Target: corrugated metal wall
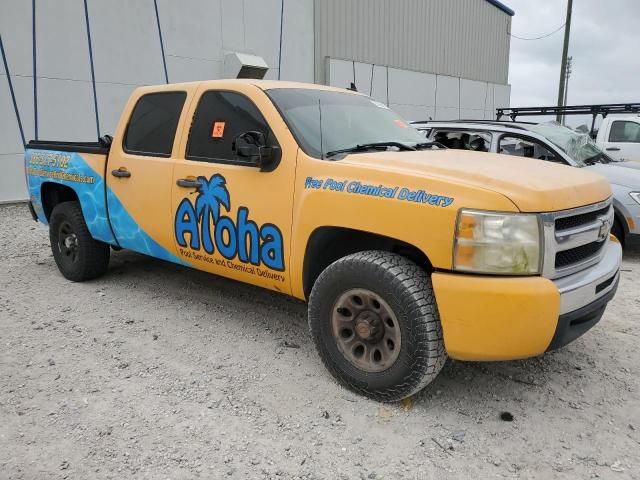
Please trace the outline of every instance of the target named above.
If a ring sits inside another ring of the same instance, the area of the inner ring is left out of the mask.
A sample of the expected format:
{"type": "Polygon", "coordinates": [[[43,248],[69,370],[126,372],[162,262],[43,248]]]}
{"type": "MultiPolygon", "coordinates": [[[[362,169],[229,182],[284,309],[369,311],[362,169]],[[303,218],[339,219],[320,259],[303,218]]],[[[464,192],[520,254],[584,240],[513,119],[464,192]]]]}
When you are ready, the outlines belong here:
{"type": "Polygon", "coordinates": [[[240,51],[262,56],[270,67],[267,77],[312,82],[314,74],[313,57],[313,0],[192,0],[185,2],[169,0],[49,0],[0,0],[0,37],[5,54],[0,56],[0,203],[27,199],[23,160],[23,140],[17,123],[20,119],[26,141],[36,138],[52,140],[95,141],[99,135],[113,133],[124,105],[134,88],[140,85],[222,78],[225,52],[240,51]],[[93,55],[89,55],[89,31],[93,55]],[[93,63],[95,80],[90,72],[93,63]],[[9,79],[13,88],[13,95],[9,88],[9,79]]]}
{"type": "Polygon", "coordinates": [[[416,71],[435,73],[506,85],[508,77],[511,17],[485,0],[315,0],[315,82],[326,82],[326,57],[343,59],[416,71]]]}

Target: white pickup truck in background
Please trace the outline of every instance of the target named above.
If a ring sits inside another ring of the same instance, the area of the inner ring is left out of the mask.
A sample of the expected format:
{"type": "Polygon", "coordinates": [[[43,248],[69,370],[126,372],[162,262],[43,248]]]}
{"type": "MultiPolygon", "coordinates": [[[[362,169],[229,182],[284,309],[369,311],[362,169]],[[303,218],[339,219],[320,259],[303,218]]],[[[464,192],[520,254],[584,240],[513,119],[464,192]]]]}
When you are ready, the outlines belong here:
{"type": "Polygon", "coordinates": [[[608,155],[616,160],[631,160],[640,161],[640,116],[608,116],[604,118],[598,132],[596,139],[596,143],[600,149],[604,151],[608,155]]]}

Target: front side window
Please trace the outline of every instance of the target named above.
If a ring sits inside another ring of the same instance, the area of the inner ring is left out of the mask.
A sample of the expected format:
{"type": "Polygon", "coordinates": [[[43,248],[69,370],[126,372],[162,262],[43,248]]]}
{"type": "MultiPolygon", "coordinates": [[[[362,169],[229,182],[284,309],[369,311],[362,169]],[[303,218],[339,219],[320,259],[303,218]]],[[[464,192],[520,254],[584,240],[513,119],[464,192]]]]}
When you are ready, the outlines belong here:
{"type": "Polygon", "coordinates": [[[491,147],[491,134],[487,132],[448,131],[437,130],[433,138],[433,140],[449,148],[483,152],[489,152],[491,147]]]}
{"type": "Polygon", "coordinates": [[[245,96],[239,93],[224,91],[207,91],[202,95],[196,110],[188,141],[186,158],[193,160],[227,163],[248,163],[247,159],[236,154],[234,141],[239,135],[249,132],[261,132],[269,145],[277,144],[275,137],[261,113],[255,104],[245,96]]]}
{"type": "Polygon", "coordinates": [[[612,160],[602,152],[588,134],[574,131],[554,121],[545,123],[527,125],[529,130],[542,136],[565,153],[580,167],[596,163],[607,163],[612,160]]]}
{"type": "Polygon", "coordinates": [[[138,100],[134,108],[125,133],[124,142],[124,148],[125,152],[138,155],[170,157],[179,120],[186,97],[186,92],[160,92],[144,95],[138,100]]]}
{"type": "Polygon", "coordinates": [[[556,162],[566,164],[562,159],[557,157],[550,149],[535,141],[513,136],[503,136],[500,140],[499,153],[510,155],[556,162]]]}
{"type": "Polygon", "coordinates": [[[347,92],[311,89],[286,89],[270,89],[266,92],[278,109],[302,149],[309,155],[316,158],[324,158],[327,153],[352,148],[358,145],[386,142],[394,142],[410,146],[425,142],[425,138],[404,120],[385,105],[366,96],[347,92]]]}
{"type": "Polygon", "coordinates": [[[624,143],[640,143],[640,124],[636,122],[617,120],[612,122],[609,138],[609,142],[624,143]]]}

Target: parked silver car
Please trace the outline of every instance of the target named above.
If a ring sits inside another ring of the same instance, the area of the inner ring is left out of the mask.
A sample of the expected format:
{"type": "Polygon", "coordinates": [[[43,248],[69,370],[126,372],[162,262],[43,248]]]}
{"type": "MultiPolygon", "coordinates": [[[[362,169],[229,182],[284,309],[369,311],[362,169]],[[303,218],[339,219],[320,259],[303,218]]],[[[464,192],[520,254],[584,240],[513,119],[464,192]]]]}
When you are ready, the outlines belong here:
{"type": "Polygon", "coordinates": [[[555,122],[545,123],[507,122],[481,120],[477,121],[434,121],[412,122],[413,126],[424,133],[429,140],[438,142],[449,148],[489,152],[540,159],[592,170],[606,177],[611,183],[614,195],[615,223],[612,231],[621,241],[625,245],[632,243],[640,244],[640,162],[614,160],[597,147],[589,135],[576,132],[555,122]]]}

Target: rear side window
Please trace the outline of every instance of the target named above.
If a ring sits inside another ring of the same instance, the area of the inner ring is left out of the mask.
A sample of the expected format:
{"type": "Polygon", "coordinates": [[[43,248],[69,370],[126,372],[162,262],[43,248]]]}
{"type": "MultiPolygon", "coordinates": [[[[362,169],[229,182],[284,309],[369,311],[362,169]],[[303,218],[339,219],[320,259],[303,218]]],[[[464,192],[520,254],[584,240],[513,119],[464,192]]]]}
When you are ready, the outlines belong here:
{"type": "Polygon", "coordinates": [[[144,95],[139,99],[134,108],[125,134],[124,149],[127,153],[151,156],[170,157],[179,120],[186,97],[186,92],[161,92],[144,95]]]}
{"type": "Polygon", "coordinates": [[[447,131],[437,130],[433,138],[433,140],[449,148],[485,152],[489,152],[491,147],[491,142],[492,138],[491,133],[485,132],[457,131],[447,131]]]}
{"type": "Polygon", "coordinates": [[[223,91],[207,91],[202,96],[197,107],[188,142],[186,158],[194,160],[225,163],[247,163],[247,158],[239,157],[234,151],[234,140],[238,135],[251,131],[257,131],[264,134],[268,144],[273,145],[277,143],[275,137],[261,113],[254,103],[245,96],[239,93],[223,91]]]}
{"type": "Polygon", "coordinates": [[[617,120],[612,123],[609,138],[609,142],[624,143],[636,143],[640,142],[640,124],[635,122],[617,120]]]}
{"type": "Polygon", "coordinates": [[[566,162],[549,149],[536,141],[526,139],[519,137],[503,136],[500,140],[499,153],[509,155],[544,160],[564,164],[566,164],[566,162]]]}

